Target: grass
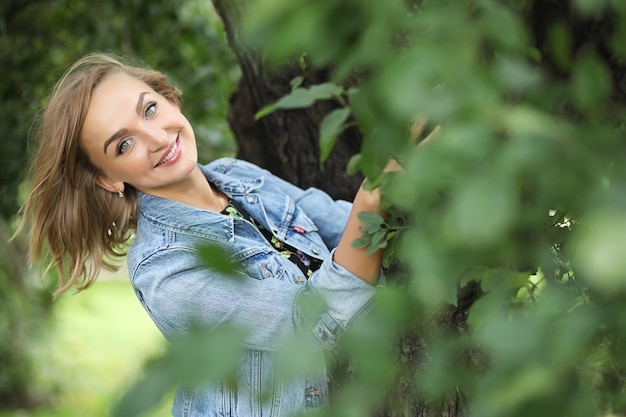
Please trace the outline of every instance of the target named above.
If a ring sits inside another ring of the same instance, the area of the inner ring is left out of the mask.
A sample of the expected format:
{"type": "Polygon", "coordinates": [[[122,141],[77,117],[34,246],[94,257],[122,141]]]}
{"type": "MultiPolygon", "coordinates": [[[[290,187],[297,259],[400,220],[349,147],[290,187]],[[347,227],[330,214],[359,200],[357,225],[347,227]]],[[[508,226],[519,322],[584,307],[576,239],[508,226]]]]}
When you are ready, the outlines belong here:
{"type": "MultiPolygon", "coordinates": [[[[75,295],[68,294],[60,297],[54,310],[55,317],[50,327],[32,349],[36,360],[36,374],[33,383],[37,390],[51,396],[52,403],[49,408],[30,411],[19,411],[0,413],[0,417],[76,417],[107,416],[111,408],[124,390],[139,374],[145,359],[159,353],[164,349],[164,340],[137,300],[128,279],[110,278],[98,281],[89,289],[75,295]]],[[[169,416],[170,401],[166,401],[163,405],[148,417],[162,417],[169,416]]]]}

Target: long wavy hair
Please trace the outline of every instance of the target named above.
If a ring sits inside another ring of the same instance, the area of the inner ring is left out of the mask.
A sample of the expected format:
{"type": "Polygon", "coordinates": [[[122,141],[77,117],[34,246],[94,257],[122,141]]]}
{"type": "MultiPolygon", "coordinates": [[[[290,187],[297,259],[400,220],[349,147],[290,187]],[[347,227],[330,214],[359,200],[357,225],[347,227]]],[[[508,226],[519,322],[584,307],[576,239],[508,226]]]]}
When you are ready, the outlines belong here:
{"type": "Polygon", "coordinates": [[[136,224],[138,197],[132,186],[125,184],[123,197],[105,190],[96,184],[96,179],[100,171],[88,158],[81,146],[80,135],[94,89],[110,74],[125,73],[142,81],[170,101],[182,107],[182,94],[162,73],[145,67],[126,64],[119,58],[109,54],[93,53],[82,57],[70,67],[53,88],[46,106],[41,114],[37,138],[29,169],[30,188],[22,208],[23,217],[16,233],[20,233],[25,227],[29,227],[29,254],[31,265],[44,260],[44,275],[56,267],[60,276],[54,296],[58,296],[74,286],[79,291],[89,287],[95,280],[101,269],[115,270],[119,267],[115,261],[124,256],[136,224]]]}

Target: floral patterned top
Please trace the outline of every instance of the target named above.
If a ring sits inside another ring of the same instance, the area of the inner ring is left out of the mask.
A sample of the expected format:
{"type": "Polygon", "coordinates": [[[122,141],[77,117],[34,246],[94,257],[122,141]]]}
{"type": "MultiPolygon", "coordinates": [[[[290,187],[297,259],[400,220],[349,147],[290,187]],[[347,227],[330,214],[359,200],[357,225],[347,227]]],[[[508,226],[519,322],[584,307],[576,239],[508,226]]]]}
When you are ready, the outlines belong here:
{"type": "Polygon", "coordinates": [[[322,260],[314,258],[284,242],[275,237],[270,231],[266,229],[249,215],[246,210],[234,201],[229,199],[228,206],[220,213],[235,218],[241,218],[247,220],[255,226],[275,249],[283,256],[295,264],[302,272],[308,278],[321,266],[322,260]]]}

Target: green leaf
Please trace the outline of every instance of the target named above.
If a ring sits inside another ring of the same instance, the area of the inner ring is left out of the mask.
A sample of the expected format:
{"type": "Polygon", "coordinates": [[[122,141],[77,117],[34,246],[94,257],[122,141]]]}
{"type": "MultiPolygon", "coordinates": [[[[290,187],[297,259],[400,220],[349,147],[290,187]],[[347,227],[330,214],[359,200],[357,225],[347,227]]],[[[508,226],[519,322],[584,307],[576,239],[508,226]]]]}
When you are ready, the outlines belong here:
{"type": "Polygon", "coordinates": [[[385,250],[383,254],[383,259],[382,264],[384,268],[389,268],[395,263],[396,259],[396,245],[389,245],[385,250]]]}
{"type": "Polygon", "coordinates": [[[270,114],[274,112],[277,108],[275,104],[272,104],[265,106],[262,108],[255,114],[254,119],[257,120],[270,114]]]}
{"type": "Polygon", "coordinates": [[[304,79],[305,78],[301,76],[297,76],[290,81],[290,86],[291,84],[292,91],[297,88],[301,85],[304,79]]]}
{"type": "Polygon", "coordinates": [[[586,16],[590,16],[597,15],[603,11],[611,2],[608,0],[572,0],[572,4],[574,5],[578,12],[586,16]]]}
{"type": "Polygon", "coordinates": [[[460,282],[460,286],[465,286],[471,281],[479,281],[483,291],[488,292],[498,290],[507,290],[508,292],[517,293],[519,289],[526,286],[530,277],[530,273],[512,270],[504,268],[492,268],[482,265],[477,265],[470,269],[463,277],[460,282]]]}
{"type": "Polygon", "coordinates": [[[309,90],[302,88],[296,88],[289,94],[285,96],[278,100],[275,104],[276,107],[282,109],[289,109],[304,108],[308,107],[314,103],[316,98],[309,90]]]}
{"type": "Polygon", "coordinates": [[[523,272],[501,268],[494,268],[487,271],[481,279],[481,288],[485,291],[490,291],[498,289],[506,289],[515,293],[521,288],[525,286],[528,282],[530,275],[528,272],[523,272]]]}
{"type": "Polygon", "coordinates": [[[351,244],[352,247],[357,248],[364,248],[370,245],[372,239],[371,235],[366,235],[354,240],[351,244]]]}
{"type": "Polygon", "coordinates": [[[255,121],[273,112],[277,109],[296,109],[309,107],[317,100],[324,99],[328,99],[342,94],[343,88],[333,83],[325,83],[312,86],[308,89],[300,87],[304,79],[303,77],[299,76],[290,81],[292,91],[288,94],[280,98],[276,103],[268,105],[259,110],[255,115],[255,121]]]}
{"type": "Polygon", "coordinates": [[[361,212],[356,215],[365,225],[367,228],[369,234],[376,233],[380,229],[382,224],[384,224],[384,219],[378,213],[372,212],[361,212]]]}
{"type": "Polygon", "coordinates": [[[204,245],[199,248],[200,255],[203,261],[210,267],[221,273],[228,275],[235,275],[236,270],[234,265],[231,262],[228,255],[222,247],[215,245],[204,245]]]}
{"type": "Polygon", "coordinates": [[[332,111],[325,116],[320,125],[319,142],[320,140],[320,162],[322,163],[326,160],[336,141],[337,137],[345,127],[344,123],[350,114],[350,109],[346,108],[341,108],[332,111]]]}
{"type": "Polygon", "coordinates": [[[306,71],[308,67],[307,62],[307,53],[305,52],[301,54],[300,55],[298,59],[298,64],[300,68],[303,72],[306,71]]]}
{"type": "Polygon", "coordinates": [[[626,230],[626,214],[621,210],[603,208],[605,209],[597,209],[586,218],[586,225],[577,229],[570,242],[574,256],[574,260],[587,284],[599,292],[610,294],[622,293],[626,292],[626,282],[623,277],[626,269],[626,241],[624,237],[626,230]]]}
{"type": "Polygon", "coordinates": [[[611,91],[612,85],[611,76],[606,67],[599,57],[595,54],[591,53],[586,53],[579,58],[573,70],[571,83],[572,95],[573,100],[581,110],[589,110],[596,109],[607,97],[611,91]]]}
{"type": "Polygon", "coordinates": [[[569,30],[565,24],[561,22],[556,22],[549,28],[548,37],[548,43],[554,63],[562,70],[567,70],[571,65],[571,53],[572,41],[569,30]]]}
{"type": "Polygon", "coordinates": [[[381,229],[376,232],[373,235],[371,244],[368,249],[367,254],[371,254],[375,252],[380,249],[387,247],[388,242],[386,239],[387,229],[381,229]]]}
{"type": "Polygon", "coordinates": [[[357,173],[360,169],[361,154],[360,153],[352,156],[348,162],[346,169],[347,174],[349,175],[353,175],[357,173]]]}
{"type": "Polygon", "coordinates": [[[387,241],[391,241],[393,239],[398,235],[398,231],[394,230],[392,230],[386,234],[386,239],[387,241]]]}
{"type": "Polygon", "coordinates": [[[376,114],[373,110],[371,101],[367,94],[361,90],[357,89],[350,89],[348,92],[348,100],[354,116],[358,123],[360,129],[363,134],[368,134],[373,131],[376,125],[376,114]]]}
{"type": "Polygon", "coordinates": [[[328,99],[337,96],[341,95],[343,92],[343,88],[333,83],[322,83],[324,84],[315,85],[311,86],[309,90],[312,96],[316,99],[328,99]]]}
{"type": "Polygon", "coordinates": [[[163,358],[150,362],[144,366],[144,375],[131,386],[123,395],[114,406],[112,413],[112,417],[130,417],[141,416],[154,409],[156,404],[161,403],[165,397],[175,386],[175,380],[171,371],[164,362],[163,358]]]}
{"type": "Polygon", "coordinates": [[[503,301],[496,295],[486,294],[473,303],[469,311],[467,321],[470,327],[475,330],[483,327],[486,321],[493,312],[496,311],[496,307],[500,305],[503,301]]]}
{"type": "Polygon", "coordinates": [[[467,284],[472,281],[480,281],[487,273],[489,269],[487,266],[481,265],[476,265],[467,271],[463,276],[459,284],[462,286],[468,285],[467,284]]]}

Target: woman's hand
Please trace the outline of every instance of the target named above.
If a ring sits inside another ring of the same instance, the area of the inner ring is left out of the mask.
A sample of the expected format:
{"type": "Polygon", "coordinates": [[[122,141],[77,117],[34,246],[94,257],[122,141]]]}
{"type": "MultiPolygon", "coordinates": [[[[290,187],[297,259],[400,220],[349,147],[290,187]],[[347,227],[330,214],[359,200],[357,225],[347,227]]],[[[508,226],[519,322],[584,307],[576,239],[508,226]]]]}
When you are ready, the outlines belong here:
{"type": "MultiPolygon", "coordinates": [[[[375,285],[378,281],[382,264],[383,254],[382,248],[371,254],[367,254],[367,248],[354,248],[351,243],[362,236],[362,231],[367,226],[356,216],[362,212],[376,212],[384,218],[388,215],[379,209],[381,200],[379,189],[367,190],[362,184],[354,199],[352,209],[342,237],[334,254],[334,261],[370,284],[375,285]]],[[[412,142],[417,142],[424,132],[427,120],[418,118],[410,125],[409,138],[412,142]]],[[[418,148],[427,145],[440,133],[440,127],[436,126],[426,137],[417,144],[418,148]]],[[[401,169],[401,165],[394,159],[390,159],[383,172],[393,172],[401,169]]]]}
{"type": "MultiPolygon", "coordinates": [[[[435,139],[441,133],[441,128],[439,125],[435,126],[431,132],[424,138],[420,140],[427,126],[427,119],[417,116],[412,120],[409,126],[409,140],[411,144],[416,144],[416,148],[420,148],[427,145],[435,139]]],[[[394,157],[388,161],[386,166],[383,170],[383,172],[391,172],[400,170],[402,167],[394,157]]]]}

